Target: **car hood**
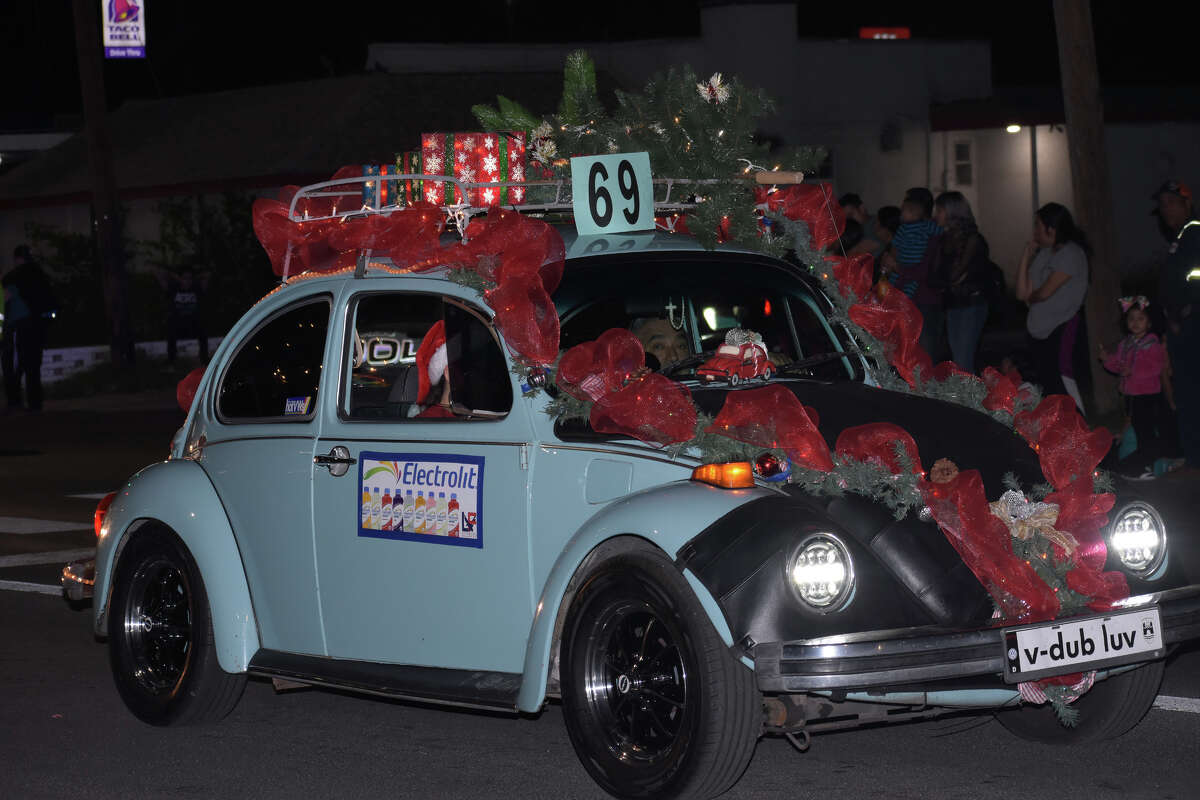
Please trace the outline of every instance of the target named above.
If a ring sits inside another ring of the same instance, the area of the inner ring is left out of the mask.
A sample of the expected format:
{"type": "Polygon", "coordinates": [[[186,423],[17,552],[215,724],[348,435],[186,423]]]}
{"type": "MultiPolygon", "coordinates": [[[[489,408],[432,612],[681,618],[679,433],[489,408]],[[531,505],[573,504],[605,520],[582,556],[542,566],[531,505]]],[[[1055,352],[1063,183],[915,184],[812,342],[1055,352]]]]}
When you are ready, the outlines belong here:
{"type": "MultiPolygon", "coordinates": [[[[1004,491],[1003,476],[1009,472],[1015,473],[1026,489],[1044,481],[1036,454],[1016,431],[981,412],[952,403],[921,396],[896,392],[853,382],[826,382],[803,379],[777,378],[772,382],[788,387],[804,405],[815,409],[819,418],[818,427],[832,450],[839,434],[847,428],[874,422],[890,422],[908,431],[916,442],[923,468],[927,471],[937,459],[948,458],[961,469],[979,469],[989,498],[998,497],[1004,491]]],[[[701,410],[715,416],[720,410],[729,391],[747,391],[725,387],[692,386],[692,395],[701,410]]]]}

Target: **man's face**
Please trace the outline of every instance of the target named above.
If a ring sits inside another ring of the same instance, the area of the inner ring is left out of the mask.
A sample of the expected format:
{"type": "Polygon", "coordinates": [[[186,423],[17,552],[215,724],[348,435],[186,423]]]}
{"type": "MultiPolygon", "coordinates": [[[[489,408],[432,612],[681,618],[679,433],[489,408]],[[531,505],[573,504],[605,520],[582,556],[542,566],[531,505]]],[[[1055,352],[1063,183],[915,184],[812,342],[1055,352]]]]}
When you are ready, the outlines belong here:
{"type": "Polygon", "coordinates": [[[664,319],[652,319],[645,322],[635,333],[641,342],[646,353],[656,357],[661,367],[689,356],[687,344],[682,331],[676,330],[671,326],[670,322],[664,319]]]}
{"type": "Polygon", "coordinates": [[[1158,212],[1165,225],[1173,231],[1179,230],[1190,219],[1192,207],[1191,201],[1184,198],[1172,192],[1162,192],[1158,197],[1158,212]]]}

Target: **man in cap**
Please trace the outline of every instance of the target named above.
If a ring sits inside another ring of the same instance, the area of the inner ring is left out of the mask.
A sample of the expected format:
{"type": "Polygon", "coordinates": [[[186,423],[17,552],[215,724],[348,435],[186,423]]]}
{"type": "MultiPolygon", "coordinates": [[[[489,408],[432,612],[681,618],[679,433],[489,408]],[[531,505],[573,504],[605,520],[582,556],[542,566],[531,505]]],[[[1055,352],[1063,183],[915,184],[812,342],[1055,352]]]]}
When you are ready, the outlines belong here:
{"type": "Polygon", "coordinates": [[[1200,222],[1195,219],[1192,192],[1187,185],[1177,180],[1168,180],[1152,195],[1157,205],[1152,213],[1157,214],[1164,229],[1174,235],[1160,277],[1159,296],[1167,318],[1167,337],[1181,446],[1189,467],[1200,467],[1200,222]]]}

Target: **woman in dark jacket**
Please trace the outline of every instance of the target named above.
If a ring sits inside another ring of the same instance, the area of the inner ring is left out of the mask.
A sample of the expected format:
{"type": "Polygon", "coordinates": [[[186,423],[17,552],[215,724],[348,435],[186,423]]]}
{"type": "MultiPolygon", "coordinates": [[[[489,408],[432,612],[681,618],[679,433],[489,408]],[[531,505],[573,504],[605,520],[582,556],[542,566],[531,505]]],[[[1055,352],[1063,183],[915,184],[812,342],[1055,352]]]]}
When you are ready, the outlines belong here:
{"type": "Polygon", "coordinates": [[[935,200],[933,218],[944,230],[943,234],[931,242],[930,285],[943,290],[946,313],[946,329],[953,361],[966,372],[975,373],[975,358],[982,332],[988,316],[989,300],[990,260],[988,243],[979,232],[969,203],[959,191],[941,193],[935,200]]]}

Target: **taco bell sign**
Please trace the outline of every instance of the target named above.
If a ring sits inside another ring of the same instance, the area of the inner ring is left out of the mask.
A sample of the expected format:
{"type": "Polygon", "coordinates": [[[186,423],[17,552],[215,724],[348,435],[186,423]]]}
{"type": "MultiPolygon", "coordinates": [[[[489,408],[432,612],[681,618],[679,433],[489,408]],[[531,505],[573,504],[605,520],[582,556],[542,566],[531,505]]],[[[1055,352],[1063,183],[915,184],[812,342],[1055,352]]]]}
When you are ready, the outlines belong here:
{"type": "Polygon", "coordinates": [[[146,0],[100,0],[103,37],[106,58],[144,58],[146,46],[146,0]]]}

